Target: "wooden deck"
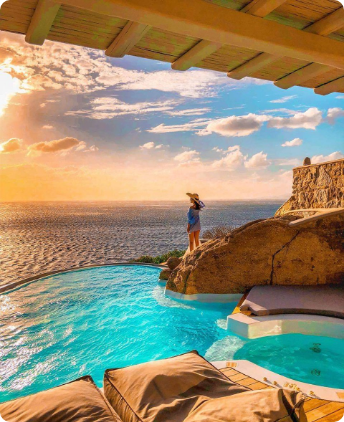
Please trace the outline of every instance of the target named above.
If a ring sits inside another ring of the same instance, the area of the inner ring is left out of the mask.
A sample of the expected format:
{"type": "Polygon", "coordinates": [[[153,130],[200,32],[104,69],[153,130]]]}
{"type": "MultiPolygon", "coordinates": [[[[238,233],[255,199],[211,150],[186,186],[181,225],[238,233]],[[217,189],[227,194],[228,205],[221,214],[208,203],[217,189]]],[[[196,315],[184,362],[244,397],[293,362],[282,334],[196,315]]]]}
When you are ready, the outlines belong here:
{"type": "MultiPolygon", "coordinates": [[[[338,422],[344,417],[344,402],[333,402],[316,398],[307,398],[304,407],[308,422],[338,422]]],[[[225,375],[233,381],[239,384],[247,387],[252,390],[258,390],[262,389],[273,388],[272,386],[269,386],[232,368],[226,368],[221,370],[225,375]]]]}

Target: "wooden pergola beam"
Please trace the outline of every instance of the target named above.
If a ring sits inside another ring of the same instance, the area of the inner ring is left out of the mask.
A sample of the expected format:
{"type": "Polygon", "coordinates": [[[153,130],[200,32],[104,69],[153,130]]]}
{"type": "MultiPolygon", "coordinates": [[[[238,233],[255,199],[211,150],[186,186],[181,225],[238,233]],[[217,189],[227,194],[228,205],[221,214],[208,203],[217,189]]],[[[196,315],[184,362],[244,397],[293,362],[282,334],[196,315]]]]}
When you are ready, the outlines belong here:
{"type": "Polygon", "coordinates": [[[325,73],[333,69],[329,66],[323,65],[316,63],[312,63],[298,70],[275,82],[274,81],[274,85],[280,88],[284,89],[288,89],[294,86],[299,85],[306,81],[325,73]]]}
{"type": "Polygon", "coordinates": [[[200,39],[204,39],[216,43],[230,45],[287,57],[330,65],[344,70],[344,43],[303,31],[272,21],[260,18],[228,8],[220,7],[204,1],[194,0],[158,0],[63,0],[63,4],[65,4],[94,12],[137,22],[179,34],[200,39]]]}
{"type": "Polygon", "coordinates": [[[253,0],[241,10],[241,12],[248,13],[255,16],[260,17],[265,17],[280,6],[288,0],[253,0]]]}
{"type": "Polygon", "coordinates": [[[262,53],[240,66],[233,71],[228,72],[228,76],[233,79],[240,80],[246,77],[255,73],[255,72],[276,61],[276,55],[266,53],[262,53]]]}
{"type": "Polygon", "coordinates": [[[219,49],[223,44],[214,43],[206,40],[202,40],[195,46],[186,53],[180,57],[171,65],[172,69],[184,71],[195,65],[219,49]]]}
{"type": "Polygon", "coordinates": [[[341,8],[318,21],[306,28],[305,31],[319,35],[326,36],[344,27],[344,7],[341,8]]]}
{"type": "MultiPolygon", "coordinates": [[[[177,70],[187,70],[201,61],[219,49],[222,45],[217,43],[213,43],[205,40],[202,40],[195,46],[182,56],[177,59],[172,65],[172,69],[177,70]]],[[[241,10],[241,12],[248,13],[255,16],[262,17],[266,16],[279,6],[288,0],[253,0],[241,10]]]]}
{"type": "Polygon", "coordinates": [[[38,45],[43,45],[45,40],[49,33],[53,24],[57,14],[62,4],[53,0],[39,0],[28,29],[25,39],[27,43],[38,45]]]}
{"type": "Polygon", "coordinates": [[[340,78],[332,81],[328,83],[315,88],[314,92],[317,94],[322,95],[327,95],[336,92],[344,91],[344,75],[340,78]]]}
{"type": "Polygon", "coordinates": [[[112,57],[124,57],[143,37],[148,31],[151,27],[147,25],[135,22],[129,21],[125,26],[120,33],[110,45],[105,52],[106,55],[112,57]]]}
{"type": "MultiPolygon", "coordinates": [[[[305,29],[303,30],[306,32],[324,36],[328,35],[344,26],[344,8],[341,8],[327,16],[314,23],[305,29]]],[[[270,56],[264,53],[260,56],[261,67],[259,64],[254,58],[251,65],[250,61],[229,72],[228,76],[234,79],[241,79],[246,76],[250,76],[255,72],[263,68],[268,64],[270,64],[284,57],[280,55],[275,55],[275,60],[270,56]]],[[[300,72],[300,81],[303,82],[308,79],[311,79],[314,69],[309,67],[308,71],[310,72],[310,77],[307,78],[304,68],[303,68],[295,72],[300,72]]],[[[291,78],[285,82],[287,89],[295,85],[290,85],[291,78]]],[[[276,83],[276,86],[283,87],[282,79],[276,83]]],[[[324,66],[324,73],[328,71],[328,67],[324,66]]],[[[289,74],[286,78],[290,76],[289,74]]],[[[295,79],[297,79],[296,75],[295,79]]]]}

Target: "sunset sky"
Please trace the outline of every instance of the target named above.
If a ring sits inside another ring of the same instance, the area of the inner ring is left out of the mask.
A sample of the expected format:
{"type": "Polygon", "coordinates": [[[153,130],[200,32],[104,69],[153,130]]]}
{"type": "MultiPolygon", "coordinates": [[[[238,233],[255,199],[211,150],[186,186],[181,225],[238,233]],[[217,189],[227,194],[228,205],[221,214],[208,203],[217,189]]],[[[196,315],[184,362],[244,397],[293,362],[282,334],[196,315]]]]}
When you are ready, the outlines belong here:
{"type": "Polygon", "coordinates": [[[127,56],[123,59],[109,59],[101,52],[47,41],[43,47],[35,47],[24,43],[23,37],[0,32],[0,201],[40,200],[183,200],[187,191],[198,192],[206,199],[287,199],[291,192],[292,168],[301,164],[304,157],[309,156],[315,163],[344,157],[344,94],[334,94],[324,97],[316,95],[310,89],[294,88],[286,91],[276,88],[272,83],[249,79],[234,82],[224,74],[196,69],[185,72],[172,71],[169,64],[127,56]]]}

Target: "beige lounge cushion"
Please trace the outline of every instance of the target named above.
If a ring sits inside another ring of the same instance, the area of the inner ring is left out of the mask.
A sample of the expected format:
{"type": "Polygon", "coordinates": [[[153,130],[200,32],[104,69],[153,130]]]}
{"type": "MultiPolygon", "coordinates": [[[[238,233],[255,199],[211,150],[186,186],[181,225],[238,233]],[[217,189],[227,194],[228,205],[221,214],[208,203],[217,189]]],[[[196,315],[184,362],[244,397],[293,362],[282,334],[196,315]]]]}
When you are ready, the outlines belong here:
{"type": "Polygon", "coordinates": [[[192,412],[185,420],[185,422],[283,422],[305,422],[307,421],[303,407],[304,400],[302,394],[290,391],[279,389],[266,389],[264,390],[252,391],[207,401],[192,412]]]}
{"type": "Polygon", "coordinates": [[[7,422],[111,422],[121,422],[119,417],[109,404],[95,384],[90,376],[86,376],[70,383],[32,395],[0,404],[0,416],[7,422]]]}
{"type": "Polygon", "coordinates": [[[210,399],[237,394],[248,390],[244,387],[234,383],[196,352],[191,352],[175,357],[120,369],[111,369],[106,371],[104,377],[104,392],[110,403],[124,422],[180,422],[184,421],[193,409],[210,399]]]}

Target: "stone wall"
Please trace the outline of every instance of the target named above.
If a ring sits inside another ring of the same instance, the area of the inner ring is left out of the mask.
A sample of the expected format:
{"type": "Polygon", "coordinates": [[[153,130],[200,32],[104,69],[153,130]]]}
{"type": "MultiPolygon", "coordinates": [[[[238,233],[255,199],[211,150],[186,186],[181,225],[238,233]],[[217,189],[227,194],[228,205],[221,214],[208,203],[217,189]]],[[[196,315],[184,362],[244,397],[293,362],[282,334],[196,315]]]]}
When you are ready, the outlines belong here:
{"type": "Polygon", "coordinates": [[[344,208],[344,159],[318,164],[309,165],[298,167],[293,170],[293,189],[291,198],[276,212],[275,216],[280,216],[288,211],[298,209],[321,208],[344,208]]]}

